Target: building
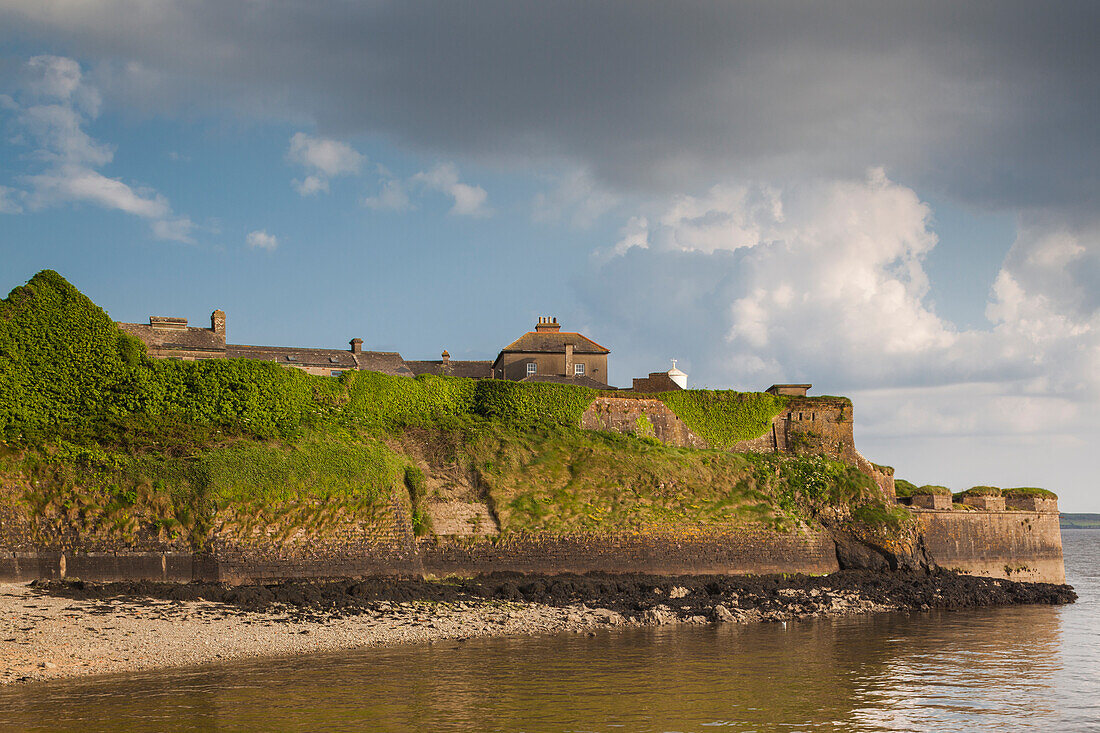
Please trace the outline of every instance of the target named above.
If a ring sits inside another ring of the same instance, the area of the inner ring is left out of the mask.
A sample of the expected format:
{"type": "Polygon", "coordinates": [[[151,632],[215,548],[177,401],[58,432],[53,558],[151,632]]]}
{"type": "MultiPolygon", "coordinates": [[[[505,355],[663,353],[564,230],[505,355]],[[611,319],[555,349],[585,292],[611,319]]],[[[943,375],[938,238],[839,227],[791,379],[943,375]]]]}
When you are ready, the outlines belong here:
{"type": "Polygon", "coordinates": [[[812,388],[812,384],[774,384],[765,390],[766,393],[778,396],[787,396],[806,397],[809,389],[812,388]]]}
{"type": "Polygon", "coordinates": [[[580,333],[562,331],[556,318],[540,317],[534,331],[528,332],[501,350],[492,365],[493,378],[517,381],[549,381],[583,385],[604,389],[608,388],[608,360],[609,350],[580,333]]]}
{"type": "Polygon", "coordinates": [[[687,389],[687,374],[676,367],[677,360],[673,359],[671,369],[666,372],[653,372],[644,378],[633,378],[631,391],[639,393],[657,393],[687,389]]]}
{"type": "Polygon", "coordinates": [[[141,339],[146,345],[148,354],[153,357],[191,361],[213,359],[244,358],[276,362],[285,367],[298,369],[314,375],[335,376],[350,370],[365,370],[400,376],[414,375],[398,352],[362,351],[362,338],[352,339],[348,350],[226,344],[226,314],[219,309],[211,313],[211,328],[189,326],[187,318],[150,316],[148,324],[118,323],[120,329],[141,339]]]}

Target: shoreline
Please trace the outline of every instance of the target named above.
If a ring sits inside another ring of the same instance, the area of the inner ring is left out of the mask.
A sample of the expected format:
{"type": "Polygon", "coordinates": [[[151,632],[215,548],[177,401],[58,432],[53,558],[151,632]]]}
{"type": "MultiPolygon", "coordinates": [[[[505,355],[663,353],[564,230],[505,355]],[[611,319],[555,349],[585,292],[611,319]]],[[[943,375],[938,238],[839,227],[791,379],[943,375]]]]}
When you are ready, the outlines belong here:
{"type": "Polygon", "coordinates": [[[844,571],[827,576],[702,576],[590,575],[528,576],[501,573],[477,578],[450,578],[436,581],[371,578],[355,581],[293,581],[259,586],[226,586],[214,584],[43,582],[0,584],[0,684],[202,665],[238,659],[297,655],[357,648],[497,636],[567,632],[592,633],[598,629],[645,625],[771,622],[894,611],[920,611],[1020,604],[1065,604],[1077,599],[1070,586],[1002,580],[943,573],[933,575],[844,571]]]}

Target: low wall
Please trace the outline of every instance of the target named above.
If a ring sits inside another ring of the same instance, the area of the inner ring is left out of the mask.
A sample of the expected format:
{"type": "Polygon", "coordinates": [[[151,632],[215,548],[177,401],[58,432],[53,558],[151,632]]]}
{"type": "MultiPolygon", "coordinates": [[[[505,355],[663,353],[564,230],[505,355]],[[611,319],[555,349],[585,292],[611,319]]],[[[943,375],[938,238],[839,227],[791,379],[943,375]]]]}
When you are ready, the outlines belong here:
{"type": "Polygon", "coordinates": [[[195,556],[189,552],[147,552],[122,550],[115,552],[60,552],[56,551],[0,552],[0,582],[23,582],[38,579],[62,579],[67,577],[102,582],[121,580],[152,580],[172,582],[190,582],[194,576],[195,556]]]}
{"type": "Polygon", "coordinates": [[[1065,583],[1065,576],[1058,512],[929,510],[912,509],[927,550],[940,567],[961,571],[968,574],[1034,582],[1065,583]]]}
{"type": "Polygon", "coordinates": [[[471,575],[499,571],[546,574],[600,572],[670,575],[705,574],[759,574],[782,573],[824,574],[838,570],[835,546],[829,534],[815,532],[731,531],[711,530],[696,532],[645,532],[552,534],[548,533],[519,534],[500,538],[478,538],[438,537],[421,540],[419,546],[424,574],[440,576],[451,574],[471,575]]]}

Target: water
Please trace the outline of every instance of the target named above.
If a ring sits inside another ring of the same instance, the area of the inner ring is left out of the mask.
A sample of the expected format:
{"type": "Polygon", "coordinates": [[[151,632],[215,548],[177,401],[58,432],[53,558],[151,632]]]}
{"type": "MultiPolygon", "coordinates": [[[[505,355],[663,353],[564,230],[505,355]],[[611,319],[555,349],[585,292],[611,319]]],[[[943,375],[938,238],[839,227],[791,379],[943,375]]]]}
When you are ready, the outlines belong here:
{"type": "Polygon", "coordinates": [[[488,640],[341,653],[278,661],[238,663],[194,670],[120,675],[85,680],[39,683],[0,691],[0,726],[14,730],[144,731],[148,730],[625,731],[845,731],[1100,730],[1100,530],[1064,530],[1067,576],[1082,598],[1068,607],[1024,607],[961,612],[879,616],[741,627],[719,626],[625,630],[596,635],[488,640]]]}

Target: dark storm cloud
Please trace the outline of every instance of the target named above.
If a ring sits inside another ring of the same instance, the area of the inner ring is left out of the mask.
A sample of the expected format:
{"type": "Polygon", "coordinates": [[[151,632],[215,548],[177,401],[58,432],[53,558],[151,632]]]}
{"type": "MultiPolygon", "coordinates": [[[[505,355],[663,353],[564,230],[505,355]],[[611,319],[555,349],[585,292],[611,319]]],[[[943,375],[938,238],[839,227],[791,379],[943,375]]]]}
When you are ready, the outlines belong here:
{"type": "Polygon", "coordinates": [[[500,163],[535,162],[583,166],[614,188],[643,191],[692,190],[729,176],[783,177],[860,175],[868,165],[885,165],[892,175],[940,195],[988,206],[1085,208],[1096,205],[1100,111],[1100,5],[1093,3],[789,3],[501,2],[385,3],[63,2],[9,0],[0,14],[12,37],[43,39],[57,52],[110,63],[113,91],[152,103],[236,105],[251,112],[314,120],[327,134],[380,134],[415,149],[500,163]]]}

